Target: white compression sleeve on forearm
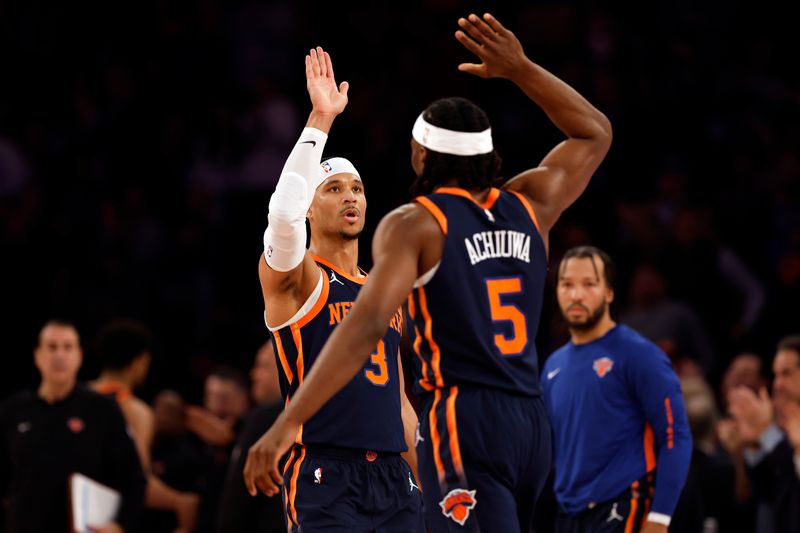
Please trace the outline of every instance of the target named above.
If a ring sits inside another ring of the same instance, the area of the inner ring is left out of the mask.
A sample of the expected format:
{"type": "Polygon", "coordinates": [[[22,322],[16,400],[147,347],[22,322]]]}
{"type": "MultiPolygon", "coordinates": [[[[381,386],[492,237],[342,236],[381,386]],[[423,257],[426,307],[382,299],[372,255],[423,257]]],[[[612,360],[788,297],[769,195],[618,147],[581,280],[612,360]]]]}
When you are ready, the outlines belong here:
{"type": "Polygon", "coordinates": [[[290,172],[294,172],[305,178],[309,185],[308,189],[306,211],[313,199],[316,189],[323,180],[320,170],[320,164],[324,147],[329,136],[318,129],[305,127],[287,160],[282,171],[282,175],[290,172]]]}
{"type": "Polygon", "coordinates": [[[287,272],[297,267],[302,261],[305,253],[306,237],[305,218],[317,187],[322,181],[322,173],[319,166],[327,135],[321,131],[313,128],[305,128],[286,162],[278,183],[269,203],[268,226],[264,234],[264,255],[267,263],[274,271],[287,272]]]}

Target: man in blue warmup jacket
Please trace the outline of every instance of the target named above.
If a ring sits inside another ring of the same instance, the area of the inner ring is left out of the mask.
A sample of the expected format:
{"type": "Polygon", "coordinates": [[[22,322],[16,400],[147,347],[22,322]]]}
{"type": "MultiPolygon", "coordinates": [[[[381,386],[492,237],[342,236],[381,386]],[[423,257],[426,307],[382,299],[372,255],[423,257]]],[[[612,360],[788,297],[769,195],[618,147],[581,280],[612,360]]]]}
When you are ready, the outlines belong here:
{"type": "Polygon", "coordinates": [[[555,496],[561,507],[556,526],[557,533],[661,533],[666,532],[685,480],[691,457],[692,445],[679,382],[666,355],[654,344],[631,329],[612,320],[609,307],[613,299],[614,267],[607,253],[593,247],[583,246],[569,250],[560,263],[557,290],[559,306],[570,330],[571,340],[548,358],[541,376],[545,401],[554,432],[555,496]]]}

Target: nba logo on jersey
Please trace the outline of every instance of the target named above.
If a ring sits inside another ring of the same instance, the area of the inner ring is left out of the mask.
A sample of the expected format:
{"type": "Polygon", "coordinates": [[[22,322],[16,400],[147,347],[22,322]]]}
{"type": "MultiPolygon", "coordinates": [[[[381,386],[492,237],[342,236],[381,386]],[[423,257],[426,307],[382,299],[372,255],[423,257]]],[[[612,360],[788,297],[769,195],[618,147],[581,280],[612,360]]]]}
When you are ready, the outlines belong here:
{"type": "Polygon", "coordinates": [[[593,366],[594,370],[601,379],[609,372],[610,372],[613,366],[613,362],[609,357],[604,357],[598,359],[594,361],[593,366]]]}
{"type": "Polygon", "coordinates": [[[315,478],[314,483],[317,484],[321,484],[322,480],[322,470],[321,468],[317,468],[314,472],[314,476],[315,478]]]}
{"type": "Polygon", "coordinates": [[[446,517],[450,518],[459,524],[463,526],[469,517],[470,510],[474,508],[477,502],[475,496],[476,490],[469,491],[462,489],[454,489],[447,494],[439,504],[442,508],[442,512],[446,517]]]}
{"type": "Polygon", "coordinates": [[[331,172],[332,168],[329,162],[325,161],[321,163],[321,166],[324,172],[327,173],[331,172]]]}

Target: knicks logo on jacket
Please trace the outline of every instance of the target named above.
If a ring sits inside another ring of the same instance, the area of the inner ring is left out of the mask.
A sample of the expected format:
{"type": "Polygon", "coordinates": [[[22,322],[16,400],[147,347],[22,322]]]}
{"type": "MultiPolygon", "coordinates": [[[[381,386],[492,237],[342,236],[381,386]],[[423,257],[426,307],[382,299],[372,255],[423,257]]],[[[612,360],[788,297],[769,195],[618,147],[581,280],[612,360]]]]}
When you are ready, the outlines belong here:
{"type": "Polygon", "coordinates": [[[594,370],[600,378],[603,378],[606,374],[612,370],[613,366],[613,360],[607,357],[601,357],[603,358],[596,359],[593,363],[593,368],[594,370]]]}

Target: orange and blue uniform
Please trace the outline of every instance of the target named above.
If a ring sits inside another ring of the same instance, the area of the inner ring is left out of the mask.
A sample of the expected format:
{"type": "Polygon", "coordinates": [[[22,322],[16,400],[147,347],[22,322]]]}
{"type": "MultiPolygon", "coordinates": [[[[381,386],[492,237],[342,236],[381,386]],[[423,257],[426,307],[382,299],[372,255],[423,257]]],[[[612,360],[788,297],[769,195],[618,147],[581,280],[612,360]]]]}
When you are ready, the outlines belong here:
{"type": "MultiPolygon", "coordinates": [[[[399,372],[397,363],[402,327],[402,312],[397,312],[365,367],[316,414],[302,425],[284,468],[284,496],[288,531],[324,529],[328,531],[422,531],[421,500],[419,490],[408,465],[399,455],[407,450],[401,413],[399,372]]],[[[315,256],[315,260],[322,273],[321,284],[314,293],[316,300],[304,314],[285,326],[270,330],[278,365],[281,391],[287,405],[313,364],[333,330],[347,315],[366,279],[351,277],[323,259],[315,256]]]]}
{"type": "Polygon", "coordinates": [[[491,189],[484,204],[478,204],[466,190],[455,188],[439,188],[434,193],[414,200],[433,215],[445,236],[441,262],[417,282],[407,304],[414,352],[415,391],[420,397],[420,432],[417,448],[420,472],[424,489],[426,523],[431,530],[527,531],[535,501],[550,470],[551,434],[541,397],[535,339],[540,315],[547,268],[546,248],[538,229],[535,214],[527,199],[516,193],[491,189]]]}
{"type": "Polygon", "coordinates": [[[576,345],[571,341],[551,355],[545,363],[541,379],[548,412],[553,426],[555,447],[555,495],[564,514],[559,516],[558,532],[594,531],[593,523],[608,523],[627,533],[638,531],[648,518],[668,522],[677,504],[691,460],[692,442],[678,379],[667,356],[656,345],[625,325],[617,325],[602,337],[589,343],[576,345]]]}

